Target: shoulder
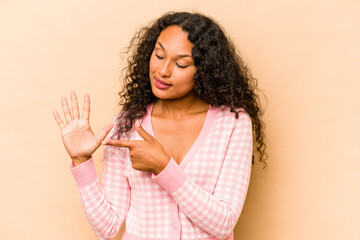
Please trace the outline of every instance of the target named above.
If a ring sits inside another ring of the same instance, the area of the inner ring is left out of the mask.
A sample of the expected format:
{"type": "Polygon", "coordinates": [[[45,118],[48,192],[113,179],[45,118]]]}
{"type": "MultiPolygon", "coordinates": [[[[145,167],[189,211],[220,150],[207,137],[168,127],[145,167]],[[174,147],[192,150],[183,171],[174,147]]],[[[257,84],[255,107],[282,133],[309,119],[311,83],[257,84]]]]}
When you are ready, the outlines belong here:
{"type": "Polygon", "coordinates": [[[239,146],[245,142],[246,144],[250,143],[253,135],[251,118],[247,112],[240,108],[232,110],[226,107],[220,107],[216,109],[216,113],[214,121],[211,127],[211,131],[209,135],[209,143],[212,143],[220,145],[221,143],[225,144],[229,144],[231,143],[239,146]]]}
{"type": "Polygon", "coordinates": [[[219,109],[216,120],[216,124],[214,124],[214,132],[221,132],[221,135],[225,136],[224,139],[229,139],[229,143],[231,142],[238,145],[238,147],[245,144],[249,147],[251,145],[253,133],[253,128],[251,118],[249,114],[245,110],[241,108],[234,109],[232,112],[230,108],[224,107],[219,109]]]}
{"type": "Polygon", "coordinates": [[[252,121],[250,116],[244,109],[240,108],[239,108],[232,110],[228,107],[218,107],[217,112],[213,126],[213,130],[215,131],[226,132],[230,134],[233,133],[239,134],[244,135],[242,134],[248,135],[248,134],[252,135],[253,131],[253,126],[252,121]]]}
{"type": "Polygon", "coordinates": [[[231,110],[230,108],[225,106],[220,106],[222,107],[218,107],[214,108],[217,109],[216,119],[220,121],[217,122],[228,123],[228,124],[232,123],[238,125],[239,123],[241,124],[250,125],[251,127],[251,118],[247,112],[242,108],[237,108],[232,111],[231,110]]]}

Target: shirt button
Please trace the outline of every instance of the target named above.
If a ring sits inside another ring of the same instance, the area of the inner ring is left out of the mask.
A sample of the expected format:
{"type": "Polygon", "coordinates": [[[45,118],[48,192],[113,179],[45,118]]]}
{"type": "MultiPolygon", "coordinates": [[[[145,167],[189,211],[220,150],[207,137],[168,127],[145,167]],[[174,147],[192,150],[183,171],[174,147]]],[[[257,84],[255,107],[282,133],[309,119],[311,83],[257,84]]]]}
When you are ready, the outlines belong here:
{"type": "Polygon", "coordinates": [[[177,231],[176,230],[178,229],[177,225],[173,225],[173,230],[177,231]]]}

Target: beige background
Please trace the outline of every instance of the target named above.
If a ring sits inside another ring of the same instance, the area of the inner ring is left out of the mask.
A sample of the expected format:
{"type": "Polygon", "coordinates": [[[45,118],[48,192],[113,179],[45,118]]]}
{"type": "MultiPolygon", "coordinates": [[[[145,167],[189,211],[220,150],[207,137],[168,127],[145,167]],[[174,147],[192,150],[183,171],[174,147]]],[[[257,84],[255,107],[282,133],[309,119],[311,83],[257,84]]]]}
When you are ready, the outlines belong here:
{"type": "MultiPolygon", "coordinates": [[[[125,61],[119,54],[125,48],[136,29],[169,10],[197,10],[212,16],[221,23],[237,45],[259,81],[259,86],[269,98],[265,117],[269,160],[267,170],[262,170],[259,164],[254,166],[248,195],[243,212],[235,230],[235,239],[259,240],[320,239],[360,239],[360,192],[359,122],[360,84],[359,64],[360,48],[360,5],[358,1],[287,0],[215,1],[203,0],[159,1],[70,1],[38,0],[34,1],[0,0],[0,147],[1,151],[0,166],[0,239],[60,239],[96,239],[83,214],[73,178],[68,169],[69,159],[61,142],[59,130],[52,116],[52,110],[60,110],[60,98],[74,89],[81,97],[88,91],[92,101],[92,124],[95,132],[110,121],[119,110],[117,93],[121,86],[119,79],[120,71],[125,61]]],[[[101,150],[96,153],[97,160],[101,158],[101,150]]],[[[99,174],[102,165],[98,162],[99,174]]]]}

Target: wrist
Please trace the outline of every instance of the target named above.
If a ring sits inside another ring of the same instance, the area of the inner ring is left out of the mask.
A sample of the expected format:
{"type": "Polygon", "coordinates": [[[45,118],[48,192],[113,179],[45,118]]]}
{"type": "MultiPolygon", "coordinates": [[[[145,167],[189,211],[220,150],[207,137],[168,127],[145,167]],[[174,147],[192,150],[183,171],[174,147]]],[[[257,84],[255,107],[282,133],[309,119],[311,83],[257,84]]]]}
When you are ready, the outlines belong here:
{"type": "Polygon", "coordinates": [[[171,158],[168,156],[167,156],[163,158],[164,159],[158,162],[162,163],[155,169],[154,170],[153,172],[157,175],[161,173],[163,171],[170,161],[171,158]]]}
{"type": "Polygon", "coordinates": [[[88,157],[73,157],[72,160],[74,167],[76,167],[83,163],[87,161],[92,157],[90,156],[88,157]]]}

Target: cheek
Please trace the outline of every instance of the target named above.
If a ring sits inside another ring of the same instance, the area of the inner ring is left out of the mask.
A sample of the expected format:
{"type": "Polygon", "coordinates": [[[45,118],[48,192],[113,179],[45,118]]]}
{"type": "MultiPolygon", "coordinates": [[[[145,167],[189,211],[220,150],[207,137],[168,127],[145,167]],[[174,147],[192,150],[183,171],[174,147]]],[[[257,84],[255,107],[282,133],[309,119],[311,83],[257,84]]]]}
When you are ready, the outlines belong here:
{"type": "Polygon", "coordinates": [[[179,81],[175,81],[178,83],[177,86],[180,91],[188,91],[192,89],[193,89],[194,85],[193,74],[191,73],[185,73],[187,74],[181,73],[183,74],[179,74],[176,79],[179,81]]]}
{"type": "Polygon", "coordinates": [[[194,76],[195,72],[194,71],[191,71],[187,72],[185,75],[184,73],[183,79],[187,79],[184,81],[187,86],[193,86],[194,84],[194,76]]]}
{"type": "Polygon", "coordinates": [[[159,62],[157,58],[152,55],[149,62],[149,68],[150,74],[156,71],[156,68],[157,70],[159,66],[159,62]]]}
{"type": "Polygon", "coordinates": [[[150,75],[153,71],[154,65],[153,57],[151,56],[149,63],[149,67],[150,75]]]}

